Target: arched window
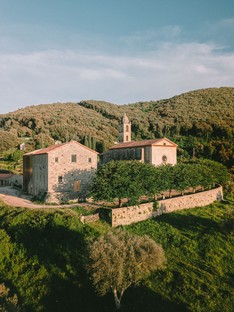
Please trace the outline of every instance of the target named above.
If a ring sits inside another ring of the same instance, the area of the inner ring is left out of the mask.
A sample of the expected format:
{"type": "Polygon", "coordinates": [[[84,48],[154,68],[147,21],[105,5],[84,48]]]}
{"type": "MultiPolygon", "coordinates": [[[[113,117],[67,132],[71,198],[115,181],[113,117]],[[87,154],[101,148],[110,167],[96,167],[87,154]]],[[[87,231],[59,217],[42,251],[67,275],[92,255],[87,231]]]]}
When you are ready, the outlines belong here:
{"type": "Polygon", "coordinates": [[[129,132],[129,127],[130,126],[126,125],[126,132],[129,132]]]}
{"type": "Polygon", "coordinates": [[[162,157],[162,161],[165,165],[167,162],[167,157],[168,156],[164,155],[162,157]]]}
{"type": "Polygon", "coordinates": [[[128,141],[128,136],[126,136],[126,141],[128,141]]]}

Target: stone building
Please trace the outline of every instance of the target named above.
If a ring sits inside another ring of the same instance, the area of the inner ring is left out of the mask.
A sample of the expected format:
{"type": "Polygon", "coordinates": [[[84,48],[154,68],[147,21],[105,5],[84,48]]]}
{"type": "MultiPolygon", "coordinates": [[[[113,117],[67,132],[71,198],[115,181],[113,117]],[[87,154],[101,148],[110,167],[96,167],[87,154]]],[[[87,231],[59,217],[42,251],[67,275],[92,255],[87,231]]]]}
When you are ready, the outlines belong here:
{"type": "Polygon", "coordinates": [[[85,198],[90,180],[97,168],[97,152],[75,141],[74,141],[62,144],[58,144],[42,149],[25,154],[23,160],[23,190],[31,195],[44,198],[48,202],[60,202],[70,200],[72,199],[85,198]]]}
{"type": "Polygon", "coordinates": [[[21,187],[22,189],[23,179],[21,175],[20,175],[9,172],[4,173],[0,172],[0,186],[12,186],[21,187]]]}
{"type": "Polygon", "coordinates": [[[119,141],[120,143],[113,146],[106,152],[101,155],[102,159],[102,163],[106,163],[112,160],[137,160],[151,164],[156,166],[163,164],[168,164],[175,165],[177,162],[177,146],[178,145],[166,138],[154,139],[139,141],[131,141],[131,123],[125,113],[124,115],[121,127],[120,125],[119,141]]]}

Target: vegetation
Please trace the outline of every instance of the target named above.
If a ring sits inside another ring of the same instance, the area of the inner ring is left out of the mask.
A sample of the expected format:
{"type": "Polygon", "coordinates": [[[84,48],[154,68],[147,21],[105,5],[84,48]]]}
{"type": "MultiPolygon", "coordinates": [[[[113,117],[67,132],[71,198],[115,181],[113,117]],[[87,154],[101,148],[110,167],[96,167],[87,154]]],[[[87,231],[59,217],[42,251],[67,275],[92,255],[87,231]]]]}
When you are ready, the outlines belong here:
{"type": "MultiPolygon", "coordinates": [[[[79,221],[80,213],[84,213],[82,209],[59,209],[51,208],[43,210],[33,210],[18,208],[13,208],[0,202],[0,283],[4,283],[6,287],[11,289],[10,298],[16,293],[20,305],[27,311],[55,311],[108,312],[114,308],[112,296],[108,294],[102,297],[96,295],[86,272],[87,256],[87,244],[91,239],[95,240],[109,231],[109,225],[100,222],[84,225],[79,221]]],[[[234,243],[233,228],[234,202],[230,198],[230,202],[216,203],[207,207],[186,210],[161,216],[151,220],[128,226],[124,228],[128,232],[142,237],[146,234],[157,243],[162,245],[167,259],[167,267],[162,271],[155,272],[142,281],[138,287],[131,287],[125,291],[121,312],[155,311],[164,312],[184,311],[205,312],[233,311],[233,281],[234,243]]]]}
{"type": "Polygon", "coordinates": [[[20,311],[20,307],[18,305],[18,300],[16,295],[11,296],[10,293],[10,289],[5,286],[4,284],[0,284],[0,311],[3,312],[15,312],[20,311]]]}
{"type": "Polygon", "coordinates": [[[150,220],[126,227],[130,232],[139,235],[148,235],[153,239],[161,244],[166,252],[166,256],[168,261],[167,270],[154,273],[144,285],[160,295],[165,299],[179,303],[189,311],[197,312],[214,311],[233,311],[234,300],[233,291],[233,263],[234,259],[233,248],[234,239],[233,232],[233,206],[234,202],[217,203],[206,207],[181,211],[164,215],[154,220],[150,220]]]}
{"type": "Polygon", "coordinates": [[[167,165],[158,166],[156,167],[149,164],[143,163],[136,161],[112,161],[100,167],[97,172],[91,184],[90,194],[94,197],[95,200],[105,200],[113,203],[117,197],[118,201],[118,207],[122,206],[123,199],[127,199],[129,204],[134,204],[138,203],[140,196],[147,195],[150,197],[156,197],[156,195],[169,190],[169,196],[171,196],[171,191],[174,190],[183,192],[187,189],[192,187],[194,190],[198,187],[209,188],[218,183],[223,185],[229,181],[228,171],[225,166],[210,160],[198,160],[186,163],[181,163],[175,166],[167,165]]]}
{"type": "Polygon", "coordinates": [[[57,140],[64,142],[71,140],[76,140],[101,152],[118,141],[118,126],[125,111],[132,122],[133,140],[166,137],[176,142],[179,146],[179,157],[183,159],[192,157],[192,156],[209,158],[220,162],[231,168],[234,164],[233,140],[234,136],[234,117],[233,113],[234,93],[234,88],[210,88],[190,92],[168,99],[158,101],[144,102],[120,106],[104,102],[92,101],[84,101],[77,103],[54,104],[33,106],[18,110],[14,112],[0,116],[0,138],[2,150],[17,146],[21,141],[25,142],[28,151],[35,148],[45,147],[57,140]]]}
{"type": "Polygon", "coordinates": [[[109,232],[101,237],[97,240],[91,242],[88,249],[89,259],[87,267],[92,279],[92,282],[99,295],[104,295],[110,291],[113,293],[115,301],[116,308],[119,309],[121,304],[121,300],[124,293],[130,286],[139,284],[139,282],[149,276],[151,272],[162,268],[165,262],[165,257],[164,252],[161,246],[155,243],[155,241],[146,236],[140,236],[132,235],[125,231],[118,229],[119,230],[109,232]]]}
{"type": "Polygon", "coordinates": [[[97,200],[102,200],[113,201],[117,198],[119,203],[119,207],[123,206],[122,205],[122,199],[127,198],[133,203],[136,203],[141,195],[144,195],[146,190],[143,187],[142,180],[142,176],[148,173],[149,166],[147,164],[143,164],[137,161],[111,161],[105,165],[101,166],[98,170],[92,182],[90,193],[97,200]]]}

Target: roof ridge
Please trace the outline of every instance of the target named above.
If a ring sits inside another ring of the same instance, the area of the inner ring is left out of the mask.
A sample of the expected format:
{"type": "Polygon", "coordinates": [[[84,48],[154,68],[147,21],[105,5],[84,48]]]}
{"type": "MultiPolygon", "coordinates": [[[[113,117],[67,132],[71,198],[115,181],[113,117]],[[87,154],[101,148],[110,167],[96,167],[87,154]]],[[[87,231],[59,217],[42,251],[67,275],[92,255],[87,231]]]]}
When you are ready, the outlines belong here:
{"type": "Polygon", "coordinates": [[[60,147],[73,143],[77,144],[82,147],[87,149],[94,153],[99,154],[99,153],[92,149],[91,149],[88,147],[78,142],[73,140],[74,141],[71,141],[59,144],[55,144],[48,147],[36,150],[33,151],[25,154],[26,155],[30,155],[45,154],[49,153],[49,152],[54,150],[60,147]]]}

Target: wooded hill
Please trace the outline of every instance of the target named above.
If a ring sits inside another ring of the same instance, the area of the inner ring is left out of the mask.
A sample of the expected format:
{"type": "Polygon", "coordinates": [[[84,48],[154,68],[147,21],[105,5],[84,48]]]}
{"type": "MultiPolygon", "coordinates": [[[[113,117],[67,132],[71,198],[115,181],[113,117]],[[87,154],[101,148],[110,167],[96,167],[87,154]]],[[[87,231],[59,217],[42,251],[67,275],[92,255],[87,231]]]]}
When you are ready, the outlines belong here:
{"type": "Polygon", "coordinates": [[[158,101],[142,102],[125,105],[115,105],[107,102],[90,100],[77,103],[60,103],[32,106],[27,107],[8,114],[0,115],[0,137],[2,150],[14,147],[21,142],[28,142],[29,149],[45,147],[57,140],[62,141],[76,140],[101,152],[118,141],[118,126],[125,112],[132,122],[132,140],[167,137],[179,144],[179,156],[186,157],[196,156],[210,158],[221,162],[230,167],[234,165],[234,151],[233,147],[234,131],[234,88],[226,87],[223,88],[211,88],[193,91],[170,98],[158,101]]]}

